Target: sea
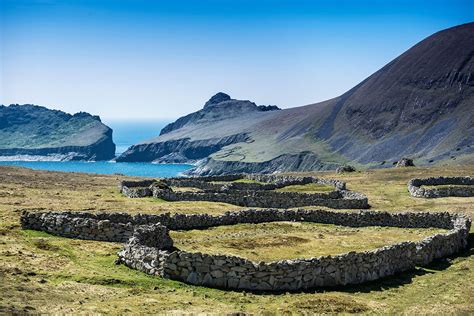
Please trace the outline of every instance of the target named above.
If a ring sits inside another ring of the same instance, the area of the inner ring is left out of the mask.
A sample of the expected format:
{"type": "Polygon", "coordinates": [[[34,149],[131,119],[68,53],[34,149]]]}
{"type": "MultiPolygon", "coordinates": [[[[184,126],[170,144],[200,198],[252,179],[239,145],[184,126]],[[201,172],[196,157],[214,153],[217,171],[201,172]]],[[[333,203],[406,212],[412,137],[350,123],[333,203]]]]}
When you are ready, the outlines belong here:
{"type": "MultiPolygon", "coordinates": [[[[71,172],[77,172],[99,174],[121,174],[131,176],[149,177],[153,178],[158,177],[173,177],[180,176],[184,172],[193,166],[185,164],[171,164],[135,163],[106,161],[90,162],[68,161],[18,161],[0,161],[0,165],[6,165],[26,167],[32,169],[71,172]]],[[[132,145],[158,136],[162,128],[169,122],[165,121],[153,121],[105,121],[104,123],[113,129],[113,139],[116,145],[116,157],[132,145]]]]}

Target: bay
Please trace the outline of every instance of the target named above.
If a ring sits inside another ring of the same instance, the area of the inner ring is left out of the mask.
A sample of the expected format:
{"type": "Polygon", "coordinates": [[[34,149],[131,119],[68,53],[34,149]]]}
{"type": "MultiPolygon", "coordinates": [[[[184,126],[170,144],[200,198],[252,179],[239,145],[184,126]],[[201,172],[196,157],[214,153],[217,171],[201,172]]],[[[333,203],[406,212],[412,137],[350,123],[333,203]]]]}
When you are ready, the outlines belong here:
{"type": "MultiPolygon", "coordinates": [[[[116,162],[108,161],[89,162],[69,161],[18,161],[0,161],[0,165],[6,165],[23,167],[40,170],[44,170],[68,172],[78,172],[100,174],[121,174],[130,176],[151,177],[172,177],[179,176],[184,172],[192,167],[191,165],[181,164],[165,164],[116,162]]],[[[132,145],[158,136],[162,128],[169,122],[165,121],[156,121],[149,120],[145,121],[109,121],[103,122],[113,129],[113,139],[116,145],[116,155],[119,155],[132,145]]]]}

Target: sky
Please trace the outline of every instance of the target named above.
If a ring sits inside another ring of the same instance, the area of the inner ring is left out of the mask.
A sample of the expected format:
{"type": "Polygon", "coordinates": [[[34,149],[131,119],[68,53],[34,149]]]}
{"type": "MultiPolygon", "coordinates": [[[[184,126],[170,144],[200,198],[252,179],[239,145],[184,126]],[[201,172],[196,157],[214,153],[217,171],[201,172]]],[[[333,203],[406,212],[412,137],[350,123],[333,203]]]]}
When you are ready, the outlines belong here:
{"type": "Polygon", "coordinates": [[[172,0],[168,1],[124,0],[0,0],[0,104],[37,104],[73,113],[84,111],[100,116],[106,120],[152,120],[173,119],[197,110],[215,93],[222,91],[237,99],[251,100],[260,105],[277,105],[282,108],[294,107],[326,100],[342,94],[422,39],[440,30],[474,20],[474,0],[388,1],[226,0],[172,0]]]}

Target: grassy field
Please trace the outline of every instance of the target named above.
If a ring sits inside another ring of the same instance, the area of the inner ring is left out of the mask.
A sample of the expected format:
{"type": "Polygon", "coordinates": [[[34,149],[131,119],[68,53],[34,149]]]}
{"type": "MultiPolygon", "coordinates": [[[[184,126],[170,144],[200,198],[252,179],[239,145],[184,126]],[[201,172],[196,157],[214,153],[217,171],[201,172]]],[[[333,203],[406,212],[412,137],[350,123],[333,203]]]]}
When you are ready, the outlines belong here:
{"type": "MultiPolygon", "coordinates": [[[[363,285],[333,289],[322,289],[299,293],[264,294],[224,291],[193,286],[150,276],[113,263],[121,244],[69,239],[32,231],[21,231],[18,219],[22,210],[120,211],[134,213],[182,212],[189,213],[221,213],[239,208],[228,204],[200,202],[168,202],[152,199],[126,199],[119,194],[116,185],[120,177],[38,171],[9,167],[0,167],[0,294],[0,312],[63,313],[115,313],[219,313],[246,312],[260,314],[342,313],[393,314],[471,314],[474,310],[474,246],[472,240],[469,249],[456,257],[438,261],[428,267],[363,285]]],[[[407,181],[413,177],[474,175],[474,166],[450,166],[446,167],[374,170],[338,175],[332,172],[312,173],[318,176],[336,178],[346,181],[349,189],[365,193],[373,209],[394,211],[407,210],[419,211],[428,210],[459,212],[474,216],[474,198],[457,198],[422,199],[411,197],[407,191],[407,181]]],[[[319,227],[303,229],[297,226],[285,233],[281,223],[262,229],[256,224],[253,231],[257,234],[261,230],[267,238],[273,232],[271,242],[285,241],[289,236],[318,229],[326,239],[335,241],[322,248],[326,251],[343,246],[335,227],[319,227]]],[[[383,229],[379,231],[357,232],[350,247],[371,247],[377,238],[388,239],[389,233],[383,229]]],[[[220,228],[237,237],[253,232],[237,226],[220,228]]],[[[305,257],[311,249],[297,247],[305,257]]],[[[399,233],[409,233],[404,229],[394,233],[398,241],[399,233]]],[[[204,239],[205,235],[195,236],[204,239]]]]}
{"type": "Polygon", "coordinates": [[[317,193],[330,192],[335,190],[334,186],[321,184],[313,183],[309,183],[311,184],[301,185],[292,185],[277,189],[274,191],[285,192],[292,192],[311,193],[317,193]]]}
{"type": "Polygon", "coordinates": [[[404,241],[418,241],[432,234],[445,232],[440,229],[405,229],[389,227],[367,227],[357,228],[325,224],[300,222],[276,222],[278,223],[243,224],[228,226],[221,226],[204,230],[178,231],[172,231],[171,236],[176,247],[187,251],[218,254],[228,254],[243,257],[255,261],[270,261],[286,259],[307,258],[345,253],[352,251],[365,251],[404,241]]]}

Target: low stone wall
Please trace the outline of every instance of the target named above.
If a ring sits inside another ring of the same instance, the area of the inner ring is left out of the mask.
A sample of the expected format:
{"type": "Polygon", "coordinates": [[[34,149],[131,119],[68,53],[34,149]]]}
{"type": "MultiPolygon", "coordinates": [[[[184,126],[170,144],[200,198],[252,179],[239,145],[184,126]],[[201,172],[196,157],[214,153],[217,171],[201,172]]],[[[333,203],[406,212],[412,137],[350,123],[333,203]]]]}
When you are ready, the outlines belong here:
{"type": "Polygon", "coordinates": [[[466,247],[471,223],[470,219],[463,214],[437,213],[396,213],[369,211],[351,212],[337,212],[321,210],[281,210],[275,209],[255,210],[251,209],[238,212],[229,212],[221,215],[193,214],[132,215],[121,213],[101,213],[97,214],[69,212],[61,213],[23,212],[21,221],[23,228],[40,230],[67,237],[99,240],[120,241],[130,238],[119,255],[118,261],[128,266],[151,274],[198,285],[227,289],[279,291],[307,289],[320,286],[331,286],[362,283],[412,269],[417,265],[425,265],[437,258],[453,254],[466,247]],[[174,248],[167,229],[184,230],[242,223],[261,223],[275,221],[305,221],[358,227],[369,226],[389,226],[407,228],[424,228],[433,227],[447,229],[446,233],[433,235],[418,242],[404,242],[365,252],[352,252],[345,254],[306,259],[286,260],[256,263],[239,257],[186,252],[174,248]],[[99,229],[99,223],[108,223],[99,229]]]}
{"type": "Polygon", "coordinates": [[[273,190],[292,185],[303,185],[313,183],[335,186],[335,190],[345,190],[346,186],[345,182],[333,179],[328,179],[312,177],[289,176],[258,174],[241,174],[239,175],[217,176],[200,177],[178,178],[173,178],[163,179],[162,182],[173,187],[192,187],[207,191],[211,191],[215,192],[233,190],[273,190]],[[244,179],[256,181],[258,182],[231,182],[238,180],[244,180],[244,179]],[[230,182],[228,183],[218,183],[220,182],[230,182]]]}
{"type": "Polygon", "coordinates": [[[249,207],[274,208],[292,208],[306,206],[323,206],[338,209],[361,209],[368,208],[368,198],[364,195],[355,193],[347,194],[341,191],[335,191],[328,193],[313,193],[313,194],[293,192],[261,191],[254,191],[248,190],[244,191],[238,190],[233,190],[225,192],[188,192],[157,189],[153,189],[153,197],[162,199],[168,201],[206,201],[227,203],[240,206],[249,207]]]}
{"type": "Polygon", "coordinates": [[[302,221],[313,221],[354,226],[370,226],[374,225],[404,227],[433,227],[449,229],[447,233],[434,235],[417,242],[404,242],[365,252],[353,252],[345,254],[306,259],[286,260],[256,263],[236,256],[213,255],[175,250],[148,249],[142,245],[137,247],[129,242],[119,254],[120,262],[148,273],[192,284],[227,289],[276,291],[308,289],[321,286],[325,287],[332,286],[363,283],[412,269],[417,265],[425,265],[435,259],[452,254],[466,247],[468,234],[470,227],[470,220],[462,215],[452,215],[448,213],[395,213],[377,212],[339,213],[324,211],[274,211],[269,210],[267,220],[289,220],[290,218],[302,221]],[[143,256],[147,253],[153,253],[153,256],[143,256]]]}
{"type": "Polygon", "coordinates": [[[412,196],[416,197],[429,198],[435,198],[452,196],[463,197],[467,197],[474,196],[474,178],[470,177],[432,177],[428,178],[414,178],[408,182],[408,190],[412,196]],[[423,188],[424,185],[436,186],[437,185],[470,185],[473,187],[458,187],[436,188],[423,188]]]}
{"type": "Polygon", "coordinates": [[[310,177],[303,177],[272,175],[247,174],[243,175],[235,175],[208,177],[182,178],[175,178],[165,179],[160,182],[154,181],[149,182],[141,181],[134,183],[123,181],[119,184],[120,190],[123,194],[131,198],[151,196],[169,201],[207,201],[228,203],[240,206],[270,208],[292,208],[306,206],[323,206],[340,209],[363,209],[369,207],[367,197],[362,194],[346,190],[346,184],[339,180],[310,177]],[[334,186],[334,191],[327,193],[278,192],[273,190],[291,185],[303,185],[312,183],[322,184],[334,186]],[[204,190],[204,192],[174,191],[169,187],[192,187],[204,190]],[[259,182],[242,182],[218,183],[224,181],[234,181],[241,179],[247,179],[259,182]],[[149,187],[142,187],[147,183],[149,187]],[[160,187],[156,183],[161,183],[160,187]]]}
{"type": "Polygon", "coordinates": [[[152,189],[151,187],[153,184],[158,182],[158,180],[150,179],[152,180],[130,181],[121,181],[118,186],[120,192],[126,196],[132,198],[140,198],[150,196],[152,196],[152,189]]]}
{"type": "Polygon", "coordinates": [[[64,237],[92,240],[120,242],[124,242],[128,240],[134,231],[133,223],[124,216],[118,216],[113,214],[102,216],[94,216],[94,214],[74,212],[23,212],[21,218],[21,224],[23,229],[29,229],[41,231],[64,237]]]}

